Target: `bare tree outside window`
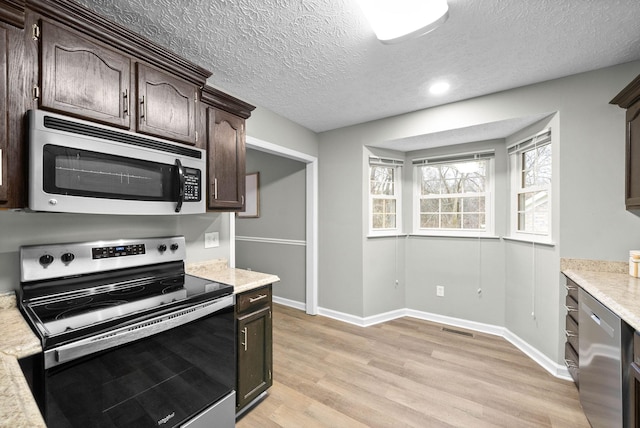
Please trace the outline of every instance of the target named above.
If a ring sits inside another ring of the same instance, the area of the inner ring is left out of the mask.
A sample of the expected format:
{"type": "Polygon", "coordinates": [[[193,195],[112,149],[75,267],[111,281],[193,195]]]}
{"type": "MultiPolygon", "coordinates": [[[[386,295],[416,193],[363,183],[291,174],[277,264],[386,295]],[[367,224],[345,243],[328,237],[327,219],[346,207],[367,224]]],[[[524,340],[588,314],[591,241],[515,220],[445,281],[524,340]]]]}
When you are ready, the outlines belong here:
{"type": "Polygon", "coordinates": [[[372,229],[395,229],[397,226],[397,212],[396,181],[397,167],[377,166],[370,166],[370,188],[372,224],[372,229]]]}
{"type": "Polygon", "coordinates": [[[549,190],[551,183],[551,169],[552,165],[551,144],[538,145],[520,153],[520,190],[517,195],[517,223],[518,231],[537,234],[549,234],[550,205],[549,196],[549,190]]]}
{"type": "Polygon", "coordinates": [[[471,160],[419,166],[420,187],[419,228],[424,229],[449,229],[482,231],[486,230],[486,196],[488,184],[488,160],[471,160]]]}

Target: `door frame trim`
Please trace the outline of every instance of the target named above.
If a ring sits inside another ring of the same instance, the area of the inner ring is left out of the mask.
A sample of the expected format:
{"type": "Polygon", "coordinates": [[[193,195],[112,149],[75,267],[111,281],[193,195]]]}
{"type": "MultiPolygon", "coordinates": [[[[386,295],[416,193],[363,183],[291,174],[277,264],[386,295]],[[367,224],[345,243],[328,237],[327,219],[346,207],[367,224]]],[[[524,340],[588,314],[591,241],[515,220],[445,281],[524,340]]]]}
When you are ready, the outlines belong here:
{"type": "MultiPolygon", "coordinates": [[[[306,163],[306,277],[305,310],[307,314],[318,315],[318,158],[314,156],[284,147],[246,135],[246,147],[259,151],[306,163]]],[[[230,266],[235,268],[235,215],[230,214],[230,266]]]]}

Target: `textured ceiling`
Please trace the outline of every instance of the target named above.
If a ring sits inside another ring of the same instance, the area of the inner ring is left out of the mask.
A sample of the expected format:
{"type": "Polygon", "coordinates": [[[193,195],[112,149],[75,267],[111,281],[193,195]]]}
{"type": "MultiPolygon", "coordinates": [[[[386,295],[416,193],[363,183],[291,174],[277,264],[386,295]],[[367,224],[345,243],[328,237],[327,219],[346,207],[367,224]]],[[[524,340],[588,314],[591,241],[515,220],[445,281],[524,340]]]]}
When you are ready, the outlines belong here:
{"type": "Polygon", "coordinates": [[[423,37],[395,45],[384,45],[377,41],[354,0],[79,0],[82,4],[212,71],[208,84],[253,104],[267,108],[316,132],[329,130],[595,69],[640,59],[640,0],[449,0],[450,18],[444,25],[423,37]],[[428,85],[439,79],[449,79],[452,89],[447,95],[435,97],[427,94],[428,85]]]}

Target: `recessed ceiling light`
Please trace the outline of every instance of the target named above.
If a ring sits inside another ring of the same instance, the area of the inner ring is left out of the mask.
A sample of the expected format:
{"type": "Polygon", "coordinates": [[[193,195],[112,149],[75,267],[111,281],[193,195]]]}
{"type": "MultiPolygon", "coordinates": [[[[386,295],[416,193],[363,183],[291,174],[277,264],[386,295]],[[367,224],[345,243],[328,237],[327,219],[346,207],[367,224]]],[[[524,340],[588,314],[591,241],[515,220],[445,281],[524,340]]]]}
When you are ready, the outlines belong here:
{"type": "Polygon", "coordinates": [[[440,95],[445,93],[449,90],[450,86],[450,84],[446,82],[438,82],[430,86],[429,91],[431,94],[436,95],[440,95]]]}
{"type": "Polygon", "coordinates": [[[448,5],[446,0],[357,0],[378,39],[383,43],[389,44],[398,42],[423,35],[433,30],[448,19],[448,5]]]}

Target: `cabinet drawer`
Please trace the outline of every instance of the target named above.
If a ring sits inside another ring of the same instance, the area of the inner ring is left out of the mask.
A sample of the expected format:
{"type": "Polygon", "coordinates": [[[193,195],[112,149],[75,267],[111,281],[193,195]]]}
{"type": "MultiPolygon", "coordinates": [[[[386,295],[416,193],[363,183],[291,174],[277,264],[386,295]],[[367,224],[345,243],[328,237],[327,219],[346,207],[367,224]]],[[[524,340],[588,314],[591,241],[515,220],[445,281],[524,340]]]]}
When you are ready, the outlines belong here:
{"type": "Polygon", "coordinates": [[[575,282],[568,278],[566,278],[566,284],[565,286],[567,290],[567,294],[573,298],[577,303],[578,300],[578,293],[579,287],[575,282]]]}
{"type": "Polygon", "coordinates": [[[252,311],[271,304],[272,294],[271,285],[263,287],[240,294],[236,296],[236,309],[237,313],[242,313],[248,311],[252,311]]]}
{"type": "Polygon", "coordinates": [[[567,312],[567,315],[571,317],[574,321],[577,325],[578,323],[578,308],[579,308],[577,300],[572,297],[572,296],[568,294],[565,299],[565,308],[567,312]]]}
{"type": "Polygon", "coordinates": [[[577,386],[579,383],[579,358],[577,353],[568,341],[565,345],[565,363],[571,376],[576,384],[577,386]]]}
{"type": "Polygon", "coordinates": [[[567,342],[571,344],[574,349],[579,349],[578,334],[579,334],[578,325],[575,320],[571,317],[567,315],[566,320],[565,333],[567,342]]]}

